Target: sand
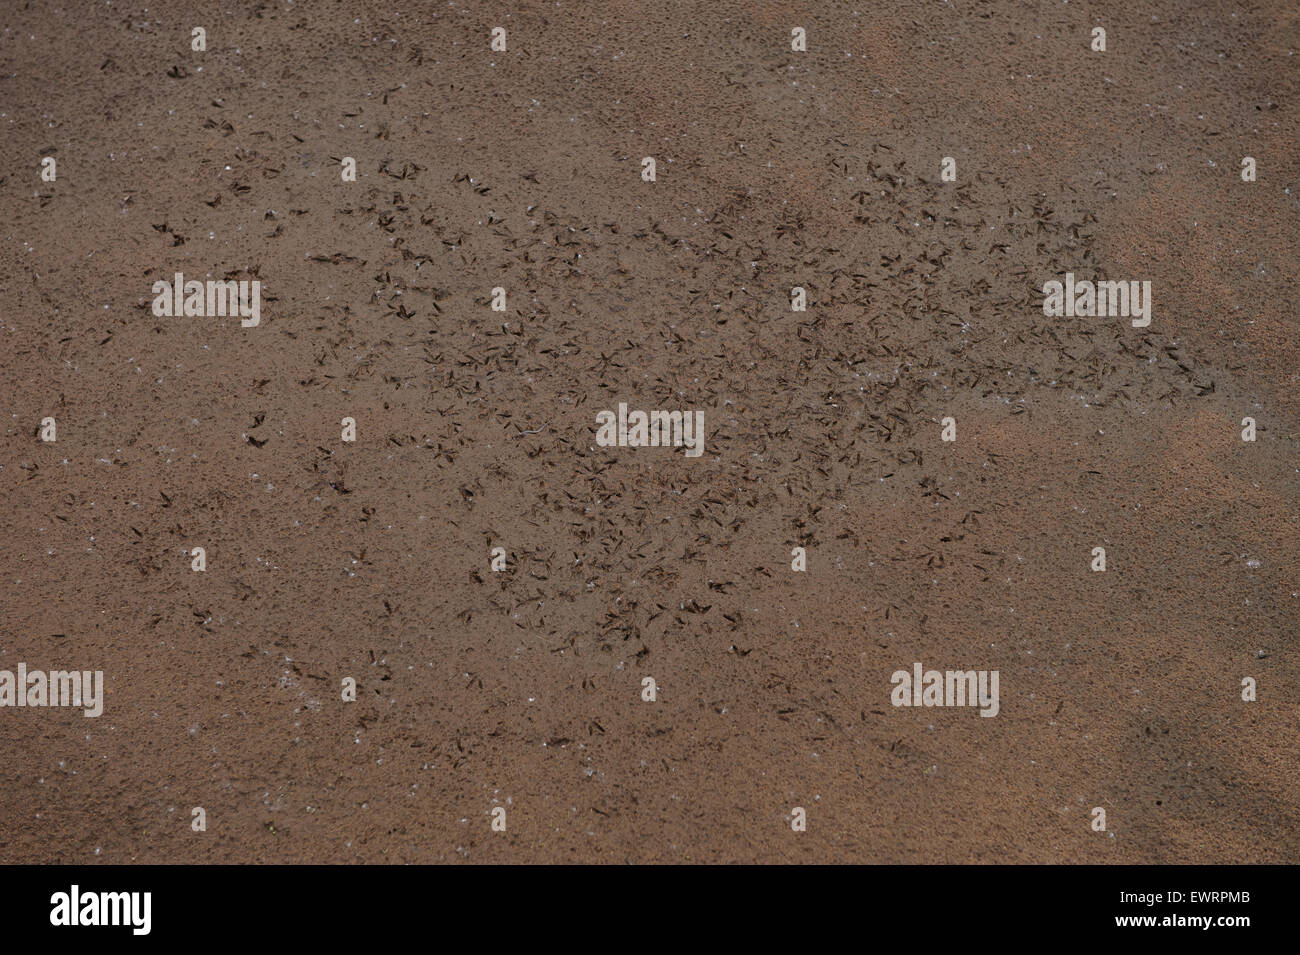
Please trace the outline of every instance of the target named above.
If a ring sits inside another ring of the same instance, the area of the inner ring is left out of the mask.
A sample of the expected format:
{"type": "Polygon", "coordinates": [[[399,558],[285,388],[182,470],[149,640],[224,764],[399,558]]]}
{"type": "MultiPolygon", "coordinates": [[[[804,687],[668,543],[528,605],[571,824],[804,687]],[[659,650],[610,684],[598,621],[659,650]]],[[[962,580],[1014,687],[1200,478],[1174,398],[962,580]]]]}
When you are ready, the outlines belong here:
{"type": "Polygon", "coordinates": [[[269,3],[27,4],[5,10],[0,45],[4,441],[0,449],[0,669],[103,671],[103,715],[56,707],[0,708],[0,863],[688,862],[1215,863],[1299,861],[1297,343],[1299,14],[1290,2],[988,3],[269,3]],[[1043,315],[1043,284],[1066,276],[1151,282],[1152,321],[1043,315]],[[597,445],[596,414],[618,406],[704,413],[705,451],[597,445]],[[914,666],[1000,673],[998,715],[966,707],[893,706],[891,674],[914,666]],[[185,279],[261,281],[261,318],[154,315],[152,285],[185,279]]]}

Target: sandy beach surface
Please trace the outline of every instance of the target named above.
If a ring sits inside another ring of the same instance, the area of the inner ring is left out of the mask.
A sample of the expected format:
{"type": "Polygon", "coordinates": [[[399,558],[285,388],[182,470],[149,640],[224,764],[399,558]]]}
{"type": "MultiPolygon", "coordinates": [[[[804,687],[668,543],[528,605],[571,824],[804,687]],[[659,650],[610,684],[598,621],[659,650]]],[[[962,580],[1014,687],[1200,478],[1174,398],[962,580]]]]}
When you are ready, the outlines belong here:
{"type": "Polygon", "coordinates": [[[0,669],[103,671],[103,709],[0,707],[0,863],[686,862],[1216,863],[1300,861],[1298,391],[1300,8],[1289,2],[511,3],[29,3],[0,13],[2,435],[0,442],[0,669]],[[597,444],[597,413],[618,407],[703,413],[703,452],[597,444]],[[1045,316],[1043,286],[1074,277],[1151,283],[1149,326],[1114,316],[1045,316]],[[261,283],[259,325],[228,315],[155,315],[153,285],[175,276],[261,283]],[[923,669],[998,672],[998,708],[894,706],[893,673],[923,669]]]}

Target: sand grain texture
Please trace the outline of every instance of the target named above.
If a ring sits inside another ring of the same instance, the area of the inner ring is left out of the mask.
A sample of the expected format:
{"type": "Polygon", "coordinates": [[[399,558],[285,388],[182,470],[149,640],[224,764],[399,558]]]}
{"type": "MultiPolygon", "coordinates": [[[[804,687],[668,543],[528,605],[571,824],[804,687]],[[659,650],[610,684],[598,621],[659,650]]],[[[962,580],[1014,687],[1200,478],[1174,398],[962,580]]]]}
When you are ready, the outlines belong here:
{"type": "Polygon", "coordinates": [[[0,667],[103,669],[108,693],[102,718],[56,709],[0,709],[0,862],[1300,862],[1297,772],[1297,331],[1299,21],[1292,3],[897,3],[880,12],[846,3],[358,3],[11,4],[0,18],[4,437],[0,438],[0,667]],[[262,281],[262,323],[152,315],[150,286],[177,273],[262,281]],[[706,454],[595,446],[595,412],[618,405],[705,412],[706,454]],[[1153,282],[1153,322],[1043,316],[1041,286],[1067,273],[1153,282]],[[1000,670],[1002,712],[890,706],[890,675],[912,666],[1000,670]],[[808,28],[809,52],[789,51],[793,25],[808,28]],[[510,551],[507,573],[487,569],[494,545],[510,551]],[[958,182],[939,181],[940,157],[957,158],[958,182]],[[808,573],[790,571],[791,547],[808,548],[808,573]],[[1258,679],[1259,702],[1240,701],[1241,677],[1258,679]],[[1108,30],[1107,53],[1088,50],[1093,25],[1108,30]],[[489,830],[493,806],[508,807],[508,832],[489,830]],[[358,182],[339,181],[342,156],[357,158],[358,182]],[[1107,547],[1107,573],[1088,570],[1093,546],[1107,547]],[[41,157],[57,157],[58,181],[40,182],[41,157]],[[1106,807],[1109,832],[1090,831],[1091,807],[1106,807]],[[356,444],[339,441],[341,417],[358,420],[356,444]],[[193,545],[207,547],[208,571],[188,569],[193,545]],[[59,422],[53,445],[35,434],[47,414],[59,422]],[[1245,415],[1260,422],[1254,445],[1238,438],[1245,415]],[[958,442],[938,440],[944,416],[957,418],[958,442]],[[488,49],[495,25],[508,29],[507,53],[488,49]],[[508,289],[508,312],[489,309],[492,287],[508,289]],[[1244,155],[1258,159],[1258,182],[1239,179],[1244,155]],[[657,158],[657,182],[640,181],[641,157],[657,158]],[[789,310],[794,285],[808,289],[808,311],[789,310]],[[191,27],[208,30],[207,52],[190,51],[191,27]],[[340,701],[342,677],[358,679],[358,701],[340,701]],[[645,675],[659,682],[659,702],[639,699],[645,675]],[[794,806],[808,809],[808,832],[790,830],[794,806]],[[190,831],[193,806],[206,808],[208,832],[190,831]]]}

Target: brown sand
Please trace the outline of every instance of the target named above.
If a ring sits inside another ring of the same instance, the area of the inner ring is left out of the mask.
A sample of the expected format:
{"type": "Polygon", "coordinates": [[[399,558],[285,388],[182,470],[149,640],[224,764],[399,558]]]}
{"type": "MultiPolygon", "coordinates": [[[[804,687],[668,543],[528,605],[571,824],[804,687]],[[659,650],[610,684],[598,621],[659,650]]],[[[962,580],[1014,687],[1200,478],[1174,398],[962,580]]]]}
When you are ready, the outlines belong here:
{"type": "Polygon", "coordinates": [[[1299,17],[1293,3],[672,3],[357,3],[287,4],[11,4],[2,17],[4,443],[0,667],[103,669],[106,711],[0,708],[0,862],[554,862],[558,861],[1293,862],[1300,860],[1297,766],[1297,326],[1299,17]],[[1153,322],[1043,316],[1041,287],[1066,273],[1153,282],[1153,322]],[[595,412],[630,407],[704,410],[707,453],[595,447],[595,412]],[[890,674],[913,665],[1000,671],[1001,712],[891,706],[890,674]],[[174,274],[262,280],[262,319],[153,316],[151,285],[174,274]],[[939,182],[940,157],[957,158],[958,183],[939,182]],[[192,573],[187,549],[205,545],[209,569],[192,573]],[[508,572],[489,571],[490,547],[510,552],[508,572]],[[793,285],[809,289],[807,312],[789,310],[793,285]],[[640,181],[640,157],[657,157],[657,182],[640,181]],[[794,25],[808,29],[809,52],[790,52],[794,25]],[[790,571],[793,546],[808,547],[808,572],[790,571]],[[342,156],[357,157],[358,182],[340,181],[342,156]],[[488,49],[494,25],[507,27],[508,52],[488,49]],[[509,290],[506,315],[488,308],[496,285],[509,290]],[[1108,30],[1107,53],[1088,49],[1093,26],[1108,30]],[[1089,570],[1092,547],[1107,547],[1108,571],[1089,570]],[[356,444],[339,441],[342,416],[359,424],[356,444]],[[1240,181],[1244,155],[1258,159],[1258,182],[1240,181]],[[944,416],[958,420],[958,442],[939,441],[944,416]],[[191,27],[208,30],[207,52],[190,51],[191,27]],[[53,445],[35,433],[47,414],[58,421],[53,445]],[[1239,440],[1245,415],[1260,423],[1255,444],[1239,440]],[[40,181],[42,157],[57,158],[58,180],[40,181]],[[642,677],[658,681],[658,702],[641,701],[642,677]],[[358,701],[340,700],[345,676],[359,681],[358,701]],[[489,828],[495,806],[507,807],[507,832],[489,828]],[[1258,701],[1241,701],[1244,676],[1258,680],[1258,701]]]}

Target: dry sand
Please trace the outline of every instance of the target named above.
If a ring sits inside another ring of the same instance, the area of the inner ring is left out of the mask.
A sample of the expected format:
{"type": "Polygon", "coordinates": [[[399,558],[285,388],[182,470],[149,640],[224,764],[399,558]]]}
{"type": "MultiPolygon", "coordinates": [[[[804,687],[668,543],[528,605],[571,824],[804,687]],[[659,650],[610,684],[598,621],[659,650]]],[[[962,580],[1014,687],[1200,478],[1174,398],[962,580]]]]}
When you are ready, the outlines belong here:
{"type": "Polygon", "coordinates": [[[3,232],[0,668],[103,670],[105,712],[0,708],[0,862],[1292,862],[1299,861],[1297,459],[1300,14],[1293,2],[595,3],[12,3],[0,18],[3,232]],[[595,446],[595,413],[623,401],[635,408],[704,411],[706,453],[595,446]],[[1067,273],[1152,282],[1153,320],[1044,317],[1042,285],[1067,273]],[[1000,671],[1000,712],[891,706],[891,673],[924,666],[1000,671]],[[153,315],[151,285],[173,276],[260,279],[263,321],[153,315]],[[940,182],[941,157],[957,159],[958,182],[940,182]],[[790,51],[794,25],[807,28],[809,51],[790,51]],[[1241,157],[1258,160],[1258,182],[1241,181],[1241,157]],[[510,553],[506,573],[488,569],[496,545],[510,553]],[[657,182],[641,181],[641,157],[656,157],[657,182]],[[794,285],[808,289],[807,312],[790,310],[794,285]],[[1093,547],[1107,548],[1107,572],[1089,570],[1093,547]],[[340,441],[342,417],[357,419],[357,442],[340,441]],[[488,48],[496,25],[507,28],[507,53],[488,48]],[[504,315],[488,306],[495,285],[509,293],[504,315]],[[207,571],[189,569],[194,545],[207,548],[207,571]],[[790,570],[794,546],[807,547],[807,572],[790,570]],[[343,156],[357,158],[357,182],[341,181],[343,156]],[[193,26],[207,29],[207,51],[189,49],[193,26]],[[1258,420],[1258,441],[1240,440],[1244,416],[1258,420]]]}

